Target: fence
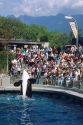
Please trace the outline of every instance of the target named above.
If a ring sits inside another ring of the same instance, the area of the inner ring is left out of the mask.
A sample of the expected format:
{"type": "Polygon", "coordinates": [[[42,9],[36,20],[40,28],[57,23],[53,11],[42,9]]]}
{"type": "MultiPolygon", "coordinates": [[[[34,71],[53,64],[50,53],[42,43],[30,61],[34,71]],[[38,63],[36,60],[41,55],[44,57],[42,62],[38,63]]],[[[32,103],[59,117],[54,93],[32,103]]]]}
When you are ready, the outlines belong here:
{"type": "MultiPolygon", "coordinates": [[[[83,79],[80,78],[77,82],[74,78],[69,78],[69,79],[66,77],[62,77],[64,78],[57,77],[53,75],[46,77],[45,77],[42,75],[39,74],[35,76],[36,81],[35,84],[39,84],[52,86],[61,87],[68,88],[72,88],[83,89],[83,79]]],[[[22,73],[21,76],[17,75],[18,76],[13,76],[12,75],[11,80],[13,84],[14,82],[22,79],[22,73]]]]}
{"type": "Polygon", "coordinates": [[[83,88],[83,79],[80,78],[79,80],[75,80],[75,78],[71,78],[63,77],[59,78],[61,77],[57,77],[53,75],[46,77],[42,76],[38,77],[36,77],[36,84],[40,84],[49,85],[57,86],[69,88],[73,88],[73,87],[81,89],[83,88]]]}

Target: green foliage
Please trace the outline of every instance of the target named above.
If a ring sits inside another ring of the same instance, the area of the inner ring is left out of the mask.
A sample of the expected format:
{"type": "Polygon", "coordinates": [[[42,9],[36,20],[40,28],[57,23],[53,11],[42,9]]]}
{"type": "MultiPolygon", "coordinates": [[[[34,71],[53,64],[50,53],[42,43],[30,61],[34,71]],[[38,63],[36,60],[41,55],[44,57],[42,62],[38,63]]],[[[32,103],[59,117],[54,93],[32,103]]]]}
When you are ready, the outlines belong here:
{"type": "Polygon", "coordinates": [[[31,40],[29,41],[45,42],[49,42],[51,46],[56,46],[56,47],[60,46],[64,46],[69,40],[68,36],[64,33],[51,32],[50,33],[46,27],[43,27],[35,25],[29,25],[25,24],[20,21],[15,19],[11,19],[3,17],[0,17],[0,38],[2,38],[6,39],[7,44],[12,38],[17,39],[23,39],[28,41],[31,40]]]}
{"type": "Polygon", "coordinates": [[[16,54],[15,54],[8,52],[4,51],[0,51],[0,72],[5,72],[6,74],[7,70],[7,55],[8,57],[8,67],[10,65],[11,61],[12,60],[16,58],[16,54]]]}
{"type": "Polygon", "coordinates": [[[50,46],[61,47],[62,47],[66,44],[67,44],[69,40],[68,36],[64,33],[51,32],[50,34],[49,32],[49,40],[50,46]]]}

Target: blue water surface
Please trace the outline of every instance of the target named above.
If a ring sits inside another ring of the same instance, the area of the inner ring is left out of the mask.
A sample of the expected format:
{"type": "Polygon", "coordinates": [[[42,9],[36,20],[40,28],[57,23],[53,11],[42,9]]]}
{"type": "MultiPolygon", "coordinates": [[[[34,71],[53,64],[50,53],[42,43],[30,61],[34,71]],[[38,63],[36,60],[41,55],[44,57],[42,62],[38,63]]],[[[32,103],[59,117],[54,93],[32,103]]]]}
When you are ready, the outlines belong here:
{"type": "Polygon", "coordinates": [[[79,103],[75,103],[70,99],[56,98],[51,96],[39,94],[34,94],[32,98],[32,99],[27,98],[23,98],[21,95],[1,94],[0,95],[0,125],[83,125],[83,107],[79,103]]]}

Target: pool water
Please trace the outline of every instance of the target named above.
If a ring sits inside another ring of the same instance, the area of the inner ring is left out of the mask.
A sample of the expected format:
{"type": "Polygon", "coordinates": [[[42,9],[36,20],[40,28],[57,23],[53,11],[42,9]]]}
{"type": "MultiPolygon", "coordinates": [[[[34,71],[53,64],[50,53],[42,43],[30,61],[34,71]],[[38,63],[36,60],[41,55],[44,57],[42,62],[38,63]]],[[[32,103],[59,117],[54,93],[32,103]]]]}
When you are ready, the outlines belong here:
{"type": "Polygon", "coordinates": [[[1,94],[0,95],[0,125],[83,125],[83,107],[79,103],[75,103],[71,100],[73,99],[66,99],[57,97],[57,98],[50,95],[50,96],[46,94],[47,95],[37,94],[33,94],[33,95],[32,99],[25,98],[24,100],[21,95],[1,94]]]}

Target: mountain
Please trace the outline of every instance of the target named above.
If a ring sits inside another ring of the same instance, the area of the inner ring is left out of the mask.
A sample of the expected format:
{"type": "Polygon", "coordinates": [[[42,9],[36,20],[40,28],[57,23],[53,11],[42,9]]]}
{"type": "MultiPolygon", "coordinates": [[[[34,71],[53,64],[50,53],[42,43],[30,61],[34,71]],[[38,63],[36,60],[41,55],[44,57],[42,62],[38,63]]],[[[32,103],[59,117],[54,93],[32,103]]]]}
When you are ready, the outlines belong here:
{"type": "MultiPolygon", "coordinates": [[[[65,15],[61,14],[59,14],[55,16],[47,16],[33,17],[25,15],[22,15],[18,17],[16,17],[12,15],[8,16],[8,18],[16,18],[27,24],[32,25],[33,24],[42,26],[47,27],[49,31],[51,31],[64,32],[69,34],[71,32],[71,28],[70,27],[67,19],[65,19],[65,15]]],[[[76,21],[78,25],[79,29],[83,30],[83,15],[72,15],[76,21]]]]}

